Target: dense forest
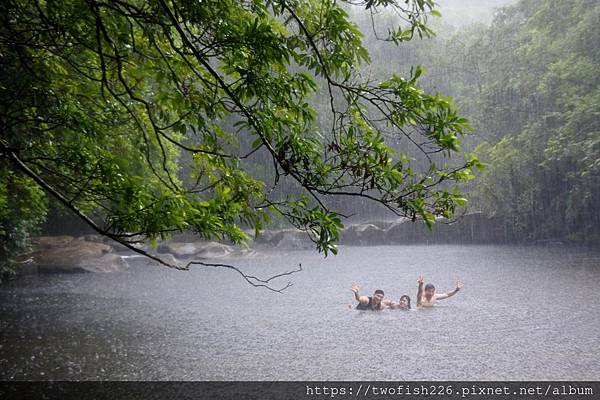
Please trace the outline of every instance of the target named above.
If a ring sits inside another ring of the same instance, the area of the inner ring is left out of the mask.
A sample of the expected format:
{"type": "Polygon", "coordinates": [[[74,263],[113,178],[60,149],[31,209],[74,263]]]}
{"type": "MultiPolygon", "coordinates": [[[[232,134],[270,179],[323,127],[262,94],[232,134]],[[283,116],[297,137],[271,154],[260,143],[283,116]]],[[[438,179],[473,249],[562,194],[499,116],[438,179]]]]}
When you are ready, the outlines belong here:
{"type": "Polygon", "coordinates": [[[344,216],[420,219],[431,226],[437,217],[451,218],[461,207],[502,219],[507,236],[517,241],[559,240],[581,243],[600,243],[600,153],[599,82],[600,5],[592,0],[522,1],[496,10],[491,22],[452,27],[434,8],[433,2],[354,1],[252,2],[215,2],[210,5],[175,5],[168,1],[140,2],[99,3],[7,1],[0,6],[1,63],[0,252],[3,262],[28,249],[28,238],[42,228],[49,209],[55,223],[66,210],[93,229],[127,245],[132,237],[158,238],[189,229],[203,237],[244,242],[247,227],[259,231],[275,219],[307,231],[320,251],[333,251],[344,216]]]}
{"type": "Polygon", "coordinates": [[[518,239],[535,240],[555,239],[565,241],[598,243],[600,239],[600,214],[597,210],[600,200],[600,47],[600,3],[593,1],[521,1],[515,5],[499,9],[490,27],[473,26],[457,33],[439,48],[440,59],[437,64],[447,77],[445,86],[455,97],[477,132],[476,152],[488,166],[470,189],[471,208],[502,217],[505,221],[508,233],[518,239]]]}
{"type": "Polygon", "coordinates": [[[427,90],[453,96],[461,113],[469,119],[475,133],[463,140],[463,147],[474,152],[487,166],[467,188],[468,211],[481,211],[504,222],[506,237],[514,241],[556,241],[580,243],[600,243],[600,214],[596,211],[600,202],[600,47],[600,5],[593,1],[525,1],[496,9],[492,22],[456,27],[447,25],[443,16],[432,24],[436,37],[408,42],[395,51],[379,43],[369,31],[369,22],[364,20],[360,23],[367,35],[367,46],[376,60],[374,74],[382,76],[398,70],[407,72],[415,65],[422,65],[426,70],[420,84],[427,90]]]}

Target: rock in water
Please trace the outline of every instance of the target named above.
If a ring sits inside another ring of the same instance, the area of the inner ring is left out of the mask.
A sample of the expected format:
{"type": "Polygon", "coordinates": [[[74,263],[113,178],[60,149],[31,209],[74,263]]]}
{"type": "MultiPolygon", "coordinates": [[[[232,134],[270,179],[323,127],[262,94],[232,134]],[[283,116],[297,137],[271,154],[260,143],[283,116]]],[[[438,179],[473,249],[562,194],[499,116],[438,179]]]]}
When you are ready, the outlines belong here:
{"type": "Polygon", "coordinates": [[[311,249],[315,247],[314,243],[310,240],[309,236],[305,232],[294,230],[283,230],[281,238],[276,244],[277,249],[292,249],[296,250],[311,249]]]}
{"type": "Polygon", "coordinates": [[[74,236],[63,235],[61,236],[41,236],[33,237],[31,241],[34,247],[38,249],[41,248],[53,248],[67,245],[75,240],[74,236]]]}
{"type": "Polygon", "coordinates": [[[127,263],[119,255],[112,253],[114,248],[103,243],[87,241],[64,236],[58,237],[39,237],[34,239],[35,250],[32,257],[39,272],[107,272],[122,271],[128,267],[127,263]]]}
{"type": "Polygon", "coordinates": [[[97,272],[116,272],[124,270],[128,268],[128,265],[122,257],[116,254],[108,253],[97,258],[95,257],[87,257],[76,259],[69,263],[60,263],[59,259],[57,263],[51,264],[45,261],[42,265],[38,264],[38,270],[41,272],[97,272]]]}
{"type": "Polygon", "coordinates": [[[374,224],[368,223],[362,224],[354,224],[350,225],[341,232],[340,239],[340,243],[347,245],[361,245],[359,246],[372,245],[385,244],[387,240],[385,231],[374,224]]]}
{"type": "Polygon", "coordinates": [[[270,248],[275,248],[279,250],[284,249],[289,250],[314,249],[315,245],[310,239],[307,233],[294,229],[281,229],[283,230],[264,231],[255,239],[254,243],[263,246],[270,248]]]}
{"type": "Polygon", "coordinates": [[[193,256],[202,251],[203,247],[207,244],[204,242],[171,242],[162,244],[159,248],[159,253],[166,253],[171,254],[179,258],[185,258],[193,256]]]}
{"type": "MultiPolygon", "coordinates": [[[[136,254],[134,255],[127,256],[128,260],[132,258],[145,264],[149,265],[162,267],[163,265],[157,261],[148,258],[142,255],[136,254]]],[[[182,263],[171,254],[165,254],[161,254],[155,255],[159,258],[165,262],[172,265],[181,266],[182,263]]]]}
{"type": "Polygon", "coordinates": [[[198,258],[210,259],[214,258],[237,257],[246,257],[254,254],[254,252],[250,250],[215,242],[202,242],[171,242],[162,244],[159,248],[160,255],[162,258],[164,253],[171,254],[181,259],[198,258]]]}

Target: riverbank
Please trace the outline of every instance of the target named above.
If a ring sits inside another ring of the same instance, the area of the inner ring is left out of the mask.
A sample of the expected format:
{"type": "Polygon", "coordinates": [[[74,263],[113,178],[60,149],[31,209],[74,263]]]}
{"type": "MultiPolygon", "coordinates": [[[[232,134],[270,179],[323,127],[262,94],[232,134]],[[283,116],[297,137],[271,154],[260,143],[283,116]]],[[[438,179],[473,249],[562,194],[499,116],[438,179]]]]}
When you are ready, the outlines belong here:
{"type": "MultiPolygon", "coordinates": [[[[394,221],[370,221],[349,224],[341,231],[339,245],[350,246],[406,245],[423,244],[427,245],[442,244],[521,244],[551,246],[569,246],[577,243],[560,240],[529,241],[525,243],[508,240],[509,234],[501,220],[478,213],[473,213],[464,216],[455,221],[439,220],[431,231],[422,223],[402,219],[394,221]]],[[[66,235],[33,237],[33,252],[22,259],[17,271],[20,276],[35,273],[78,272],[106,273],[126,270],[129,266],[127,261],[133,252],[109,238],[91,234],[77,236],[66,235]]],[[[233,259],[250,258],[271,250],[313,250],[315,246],[308,234],[294,229],[276,229],[263,231],[249,242],[247,247],[234,246],[230,244],[201,240],[191,234],[178,234],[168,241],[159,241],[154,248],[146,244],[139,244],[140,248],[170,263],[180,265],[192,259],[198,260],[233,259]]],[[[149,260],[147,264],[158,264],[149,260]]]]}

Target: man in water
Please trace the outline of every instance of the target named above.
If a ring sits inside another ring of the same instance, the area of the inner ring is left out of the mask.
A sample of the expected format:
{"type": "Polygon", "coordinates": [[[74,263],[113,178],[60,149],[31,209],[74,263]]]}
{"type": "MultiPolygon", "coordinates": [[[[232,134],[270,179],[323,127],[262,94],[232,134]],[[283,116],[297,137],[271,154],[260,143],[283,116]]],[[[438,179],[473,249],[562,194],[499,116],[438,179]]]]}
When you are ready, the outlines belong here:
{"type": "Polygon", "coordinates": [[[366,296],[360,296],[359,291],[360,287],[357,285],[353,285],[351,290],[354,294],[355,298],[359,303],[356,307],[357,310],[366,310],[379,311],[384,309],[385,305],[383,304],[384,294],[383,290],[378,289],[374,291],[373,295],[368,297],[366,296]]]}
{"type": "Polygon", "coordinates": [[[417,306],[418,307],[432,307],[438,299],[439,300],[446,299],[453,296],[461,289],[463,285],[461,281],[457,279],[455,290],[448,292],[439,294],[435,292],[435,286],[431,284],[424,285],[424,279],[422,275],[418,279],[417,306]]]}

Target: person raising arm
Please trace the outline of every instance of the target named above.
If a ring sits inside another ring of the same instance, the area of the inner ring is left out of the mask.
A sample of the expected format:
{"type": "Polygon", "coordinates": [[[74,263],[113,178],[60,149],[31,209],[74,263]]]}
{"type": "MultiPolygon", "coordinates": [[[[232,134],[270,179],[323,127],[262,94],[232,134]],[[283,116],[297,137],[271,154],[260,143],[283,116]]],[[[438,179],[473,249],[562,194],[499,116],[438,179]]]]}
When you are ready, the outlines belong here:
{"type": "Polygon", "coordinates": [[[436,300],[439,300],[446,299],[455,295],[463,286],[462,282],[458,279],[455,284],[455,288],[451,291],[444,293],[438,294],[437,292],[435,295],[436,300]]]}
{"type": "Polygon", "coordinates": [[[424,283],[424,279],[423,275],[420,275],[418,279],[417,303],[416,305],[417,307],[421,307],[422,305],[423,287],[424,283]]]}
{"type": "Polygon", "coordinates": [[[384,298],[384,294],[383,290],[376,290],[372,296],[360,296],[359,291],[360,287],[357,285],[353,285],[351,290],[354,294],[355,299],[359,302],[356,307],[357,310],[370,310],[377,311],[381,310],[386,307],[382,302],[384,298]]]}
{"type": "Polygon", "coordinates": [[[424,285],[424,279],[422,275],[418,279],[419,288],[418,286],[417,301],[417,307],[432,307],[437,300],[441,300],[446,299],[455,295],[463,286],[462,282],[459,280],[456,281],[455,289],[451,291],[444,293],[436,293],[435,290],[436,290],[434,285],[429,283],[429,284],[424,285]]]}

